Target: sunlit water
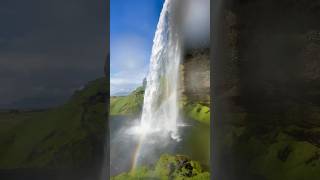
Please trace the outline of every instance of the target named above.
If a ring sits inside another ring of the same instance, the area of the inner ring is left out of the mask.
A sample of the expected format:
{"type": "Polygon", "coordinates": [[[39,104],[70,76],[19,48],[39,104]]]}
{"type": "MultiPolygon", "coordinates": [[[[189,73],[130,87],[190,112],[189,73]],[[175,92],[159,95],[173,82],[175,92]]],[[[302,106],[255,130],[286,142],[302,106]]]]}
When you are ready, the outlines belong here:
{"type": "Polygon", "coordinates": [[[179,141],[180,139],[178,132],[178,116],[179,118],[178,102],[179,66],[181,59],[181,44],[179,34],[176,27],[173,13],[174,11],[174,0],[166,0],[164,4],[161,12],[154,39],[150,64],[149,71],[147,78],[147,83],[145,91],[143,108],[140,127],[137,127],[136,132],[141,132],[146,134],[153,133],[160,133],[164,135],[170,135],[171,138],[179,141]]]}

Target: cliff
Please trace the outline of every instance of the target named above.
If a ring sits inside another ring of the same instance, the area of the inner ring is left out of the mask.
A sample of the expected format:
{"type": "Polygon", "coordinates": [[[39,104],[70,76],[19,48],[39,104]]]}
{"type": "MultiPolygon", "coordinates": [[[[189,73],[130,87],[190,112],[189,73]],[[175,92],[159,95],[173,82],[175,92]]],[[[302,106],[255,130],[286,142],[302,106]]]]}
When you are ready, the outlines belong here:
{"type": "Polygon", "coordinates": [[[209,58],[210,53],[209,49],[194,49],[186,51],[180,67],[180,88],[179,90],[180,94],[181,114],[187,118],[193,119],[208,125],[210,124],[210,56],[209,58]]]}
{"type": "Polygon", "coordinates": [[[319,15],[319,1],[308,1],[300,0],[296,1],[282,0],[278,1],[268,0],[226,1],[222,8],[217,31],[216,40],[217,47],[214,51],[216,59],[213,70],[215,74],[214,80],[215,84],[215,119],[214,123],[215,129],[214,143],[216,160],[214,166],[220,170],[215,173],[217,179],[242,179],[246,180],[255,179],[275,180],[286,179],[294,180],[307,179],[320,179],[320,167],[318,155],[320,153],[318,137],[319,139],[320,111],[319,95],[320,43],[319,39],[320,25],[318,19],[319,15]]]}
{"type": "Polygon", "coordinates": [[[210,55],[209,49],[195,49],[187,51],[185,56],[181,65],[181,69],[180,76],[181,77],[180,86],[181,95],[186,97],[189,101],[194,102],[200,102],[204,104],[210,104],[210,59],[209,55],[210,55]]]}

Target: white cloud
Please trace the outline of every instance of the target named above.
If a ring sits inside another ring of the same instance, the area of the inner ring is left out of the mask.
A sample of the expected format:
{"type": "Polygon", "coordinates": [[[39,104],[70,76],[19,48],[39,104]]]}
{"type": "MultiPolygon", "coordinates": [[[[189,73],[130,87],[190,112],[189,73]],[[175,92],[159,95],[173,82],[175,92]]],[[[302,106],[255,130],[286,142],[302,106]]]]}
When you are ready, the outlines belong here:
{"type": "Polygon", "coordinates": [[[147,46],[145,41],[141,38],[137,36],[131,35],[126,35],[112,41],[110,57],[111,59],[110,89],[110,95],[129,93],[137,87],[141,85],[144,77],[146,77],[149,61],[150,52],[149,51],[150,47],[147,46]]]}
{"type": "Polygon", "coordinates": [[[111,75],[110,80],[110,93],[111,95],[120,94],[127,94],[133,91],[137,87],[142,85],[143,78],[145,77],[145,73],[137,73],[134,75],[130,74],[126,72],[121,72],[114,75],[111,75]]]}

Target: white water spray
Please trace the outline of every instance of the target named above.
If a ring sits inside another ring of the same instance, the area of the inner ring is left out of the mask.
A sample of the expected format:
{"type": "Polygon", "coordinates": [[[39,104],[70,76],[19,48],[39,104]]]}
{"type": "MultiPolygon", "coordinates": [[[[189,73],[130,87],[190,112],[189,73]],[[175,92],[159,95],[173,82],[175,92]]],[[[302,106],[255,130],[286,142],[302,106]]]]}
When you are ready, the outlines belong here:
{"type": "Polygon", "coordinates": [[[132,168],[133,171],[137,165],[139,160],[152,156],[154,147],[161,147],[166,146],[170,141],[165,137],[171,137],[172,140],[180,141],[180,137],[178,133],[178,121],[179,117],[178,98],[179,68],[181,57],[181,43],[177,27],[175,23],[174,7],[174,3],[177,0],[166,0],[162,9],[153,42],[149,71],[147,78],[147,82],[144,97],[144,101],[141,119],[139,125],[133,127],[128,130],[128,134],[138,134],[139,138],[138,143],[133,155],[132,168]]]}
{"type": "Polygon", "coordinates": [[[180,139],[178,133],[177,124],[179,115],[178,102],[179,67],[181,56],[181,44],[177,28],[175,26],[173,11],[174,12],[173,0],[166,0],[163,6],[154,39],[153,45],[148,77],[147,75],[147,83],[145,91],[143,108],[141,120],[141,130],[148,132],[159,132],[169,134],[173,139],[178,140],[180,139]]]}

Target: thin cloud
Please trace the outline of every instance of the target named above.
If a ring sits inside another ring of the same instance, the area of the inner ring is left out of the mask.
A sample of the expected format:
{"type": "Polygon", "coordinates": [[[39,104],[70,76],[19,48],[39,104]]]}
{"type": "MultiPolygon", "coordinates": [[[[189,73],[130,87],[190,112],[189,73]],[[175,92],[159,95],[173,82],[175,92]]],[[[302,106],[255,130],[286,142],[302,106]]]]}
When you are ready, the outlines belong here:
{"type": "Polygon", "coordinates": [[[133,90],[137,87],[141,85],[144,77],[146,76],[147,72],[150,53],[148,50],[149,49],[146,43],[143,39],[138,36],[132,35],[126,35],[118,39],[115,39],[111,48],[111,56],[110,54],[111,61],[110,90],[111,95],[121,93],[127,93],[133,90]]]}

